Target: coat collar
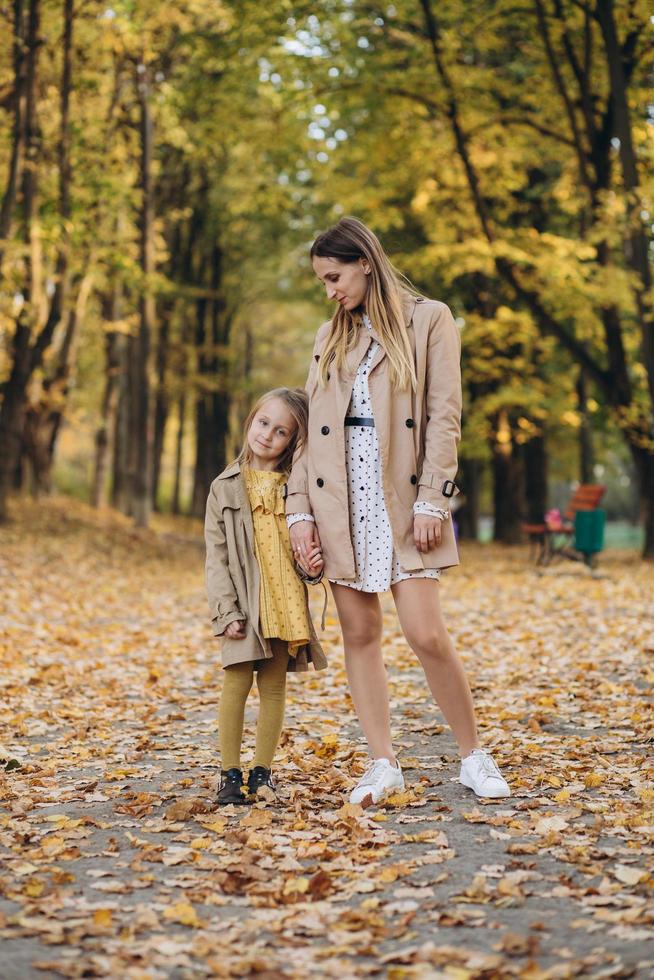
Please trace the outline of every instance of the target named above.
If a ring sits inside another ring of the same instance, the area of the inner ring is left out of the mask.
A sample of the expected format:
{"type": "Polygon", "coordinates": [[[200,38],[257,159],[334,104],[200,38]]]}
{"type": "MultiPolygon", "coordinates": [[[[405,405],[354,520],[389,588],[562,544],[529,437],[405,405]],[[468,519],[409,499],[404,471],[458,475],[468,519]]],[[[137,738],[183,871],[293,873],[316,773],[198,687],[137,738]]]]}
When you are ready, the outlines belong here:
{"type": "Polygon", "coordinates": [[[217,478],[221,480],[230,478],[241,474],[241,465],[237,459],[228,466],[226,468],[217,478]]]}
{"type": "MultiPolygon", "coordinates": [[[[363,323],[360,329],[379,343],[379,347],[373,358],[370,368],[370,374],[386,356],[386,352],[373,326],[368,330],[363,323]]],[[[418,300],[412,295],[407,293],[402,296],[402,306],[405,324],[407,328],[411,327],[415,308],[418,300]]],[[[409,337],[413,348],[414,342],[410,331],[409,337]]],[[[357,368],[360,361],[361,357],[357,363],[357,368]]],[[[367,350],[367,344],[363,353],[367,350]]]]}

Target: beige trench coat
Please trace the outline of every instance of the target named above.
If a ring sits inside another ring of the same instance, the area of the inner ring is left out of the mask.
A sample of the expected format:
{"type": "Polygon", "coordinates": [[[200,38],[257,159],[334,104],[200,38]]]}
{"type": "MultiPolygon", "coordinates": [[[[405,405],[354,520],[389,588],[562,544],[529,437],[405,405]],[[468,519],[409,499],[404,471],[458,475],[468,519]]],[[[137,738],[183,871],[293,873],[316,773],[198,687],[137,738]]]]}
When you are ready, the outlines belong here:
{"type": "MultiPolygon", "coordinates": [[[[414,545],[412,504],[418,499],[448,509],[450,492],[456,475],[462,399],[460,369],[460,335],[449,308],[441,302],[406,296],[404,303],[405,320],[416,364],[417,390],[392,391],[385,352],[381,346],[373,360],[368,379],[381,456],[383,490],[393,537],[394,548],[405,572],[425,568],[444,568],[458,564],[459,558],[451,520],[443,521],[441,545],[422,555],[414,545]]],[[[309,433],[306,446],[296,457],[288,484],[287,514],[307,512],[314,515],[323,550],[325,576],[330,580],[355,578],[355,561],[350,531],[344,424],[357,370],[371,342],[371,334],[362,324],[357,343],[349,353],[342,373],[332,365],[326,387],[320,387],[317,378],[318,360],[330,328],[330,321],[318,329],[306,387],[309,398],[309,433]]]]}
{"type": "MultiPolygon", "coordinates": [[[[237,663],[254,662],[272,658],[271,641],[261,636],[259,617],[260,574],[254,548],[254,527],[246,490],[239,463],[235,462],[225,469],[212,483],[207,502],[205,524],[206,562],[206,586],[214,635],[220,636],[231,622],[241,620],[246,622],[246,636],[242,639],[222,638],[222,666],[226,667],[237,663]]],[[[311,624],[310,643],[299,649],[296,657],[289,658],[289,670],[306,671],[310,662],[317,671],[327,666],[325,655],[311,624]]]]}

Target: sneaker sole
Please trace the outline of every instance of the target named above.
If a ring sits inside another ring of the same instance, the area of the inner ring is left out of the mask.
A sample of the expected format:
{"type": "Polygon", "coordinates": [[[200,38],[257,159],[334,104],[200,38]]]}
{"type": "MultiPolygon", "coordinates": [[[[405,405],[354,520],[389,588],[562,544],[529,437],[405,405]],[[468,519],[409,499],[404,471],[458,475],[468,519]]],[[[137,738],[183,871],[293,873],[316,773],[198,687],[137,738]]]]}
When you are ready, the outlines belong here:
{"type": "Polygon", "coordinates": [[[499,794],[481,794],[476,792],[473,785],[467,782],[461,777],[459,777],[459,782],[464,786],[474,792],[477,797],[481,799],[503,799],[510,798],[511,794],[510,790],[507,792],[503,792],[499,794]]]}
{"type": "Polygon", "coordinates": [[[372,793],[368,793],[358,804],[364,809],[366,809],[372,805],[382,804],[387,798],[395,793],[404,791],[405,785],[389,788],[386,790],[375,800],[372,793]]]}

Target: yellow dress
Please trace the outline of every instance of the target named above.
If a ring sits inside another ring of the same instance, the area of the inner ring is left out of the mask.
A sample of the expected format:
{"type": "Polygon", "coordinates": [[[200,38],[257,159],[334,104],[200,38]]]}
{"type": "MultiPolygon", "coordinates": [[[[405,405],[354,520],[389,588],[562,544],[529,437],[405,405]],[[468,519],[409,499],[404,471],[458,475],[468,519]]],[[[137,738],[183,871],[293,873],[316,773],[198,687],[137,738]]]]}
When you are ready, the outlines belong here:
{"type": "Polygon", "coordinates": [[[286,479],[285,474],[273,471],[262,471],[245,468],[244,477],[253,519],[256,556],[260,571],[260,624],[263,636],[267,638],[277,638],[288,641],[290,655],[294,657],[299,647],[309,642],[310,629],[305,587],[295,571],[285,513],[283,486],[286,479]]]}

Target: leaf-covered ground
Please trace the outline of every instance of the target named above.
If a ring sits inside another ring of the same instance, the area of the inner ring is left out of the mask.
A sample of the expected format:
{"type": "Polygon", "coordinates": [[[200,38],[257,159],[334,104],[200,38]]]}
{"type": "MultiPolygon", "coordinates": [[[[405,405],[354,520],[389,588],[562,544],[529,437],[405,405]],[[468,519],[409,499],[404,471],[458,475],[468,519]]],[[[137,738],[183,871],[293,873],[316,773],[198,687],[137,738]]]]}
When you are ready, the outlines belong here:
{"type": "Polygon", "coordinates": [[[362,811],[345,803],[347,789],[366,761],[347,692],[337,623],[331,610],[325,640],[332,665],[328,673],[291,677],[286,729],[276,768],[281,800],[231,812],[215,809],[218,653],[207,624],[197,526],[161,524],[157,532],[138,533],[119,517],[95,514],[70,501],[15,506],[15,522],[0,531],[1,777],[0,850],[2,977],[192,978],[253,976],[279,978],[383,976],[393,978],[608,977],[649,976],[653,968],[651,703],[654,571],[630,555],[604,555],[599,578],[573,563],[538,573],[524,551],[466,547],[463,565],[444,579],[443,598],[448,620],[473,684],[484,744],[491,747],[516,790],[513,799],[483,805],[458,783],[454,743],[426,694],[421,675],[399,632],[391,603],[385,601],[385,652],[391,676],[394,726],[409,789],[382,809],[362,811]]]}

